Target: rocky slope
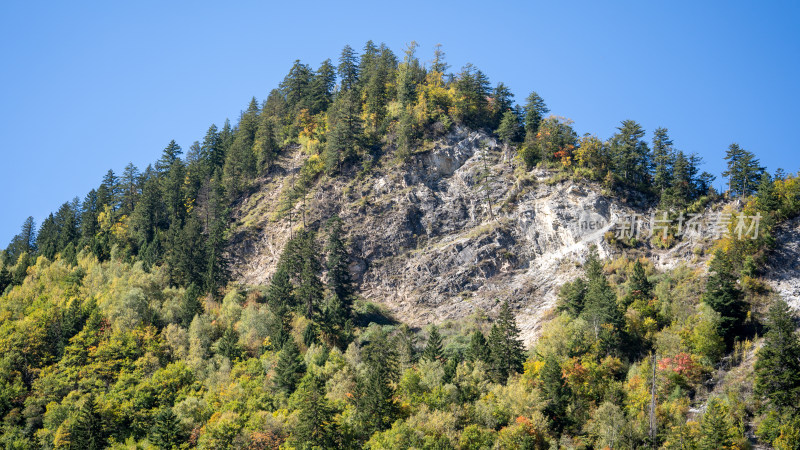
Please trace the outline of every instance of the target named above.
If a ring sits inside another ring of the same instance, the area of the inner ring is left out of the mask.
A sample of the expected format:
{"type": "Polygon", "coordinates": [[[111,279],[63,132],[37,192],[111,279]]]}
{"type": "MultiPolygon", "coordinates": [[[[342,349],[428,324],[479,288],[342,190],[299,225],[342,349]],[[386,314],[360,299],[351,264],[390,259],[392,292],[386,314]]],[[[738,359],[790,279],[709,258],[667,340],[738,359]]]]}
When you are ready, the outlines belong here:
{"type": "MultiPolygon", "coordinates": [[[[387,161],[364,176],[321,179],[303,201],[296,202],[292,215],[275,216],[282,195],[293,182],[305,157],[299,149],[283,158],[252,194],[242,200],[235,213],[238,223],[230,249],[236,279],[245,284],[267,284],[292,229],[304,223],[319,225],[333,213],[342,217],[352,250],[352,268],[364,298],[383,305],[399,319],[416,326],[467,317],[475,313],[491,313],[507,298],[515,308],[524,339],[529,343],[535,338],[540,322],[554,306],[558,287],[579,274],[579,263],[585,259],[590,245],[597,245],[601,257],[609,257],[616,251],[602,237],[635,213],[650,215],[644,208],[626,204],[602,194],[599,186],[585,182],[576,182],[556,172],[541,170],[525,173],[513,162],[513,152],[482,133],[457,130],[428,150],[415,153],[404,167],[387,161]]],[[[702,265],[704,258],[696,256],[708,242],[687,240],[668,250],[644,250],[660,269],[683,263],[702,265]]]]}

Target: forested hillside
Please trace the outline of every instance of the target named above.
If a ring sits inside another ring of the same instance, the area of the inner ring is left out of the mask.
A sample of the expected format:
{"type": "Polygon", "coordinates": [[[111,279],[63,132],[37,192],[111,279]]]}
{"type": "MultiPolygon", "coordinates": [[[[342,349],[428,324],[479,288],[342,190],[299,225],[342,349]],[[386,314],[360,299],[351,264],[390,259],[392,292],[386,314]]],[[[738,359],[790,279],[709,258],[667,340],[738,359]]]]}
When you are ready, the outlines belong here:
{"type": "Polygon", "coordinates": [[[800,348],[793,311],[770,288],[765,267],[776,247],[779,226],[800,214],[800,181],[797,174],[767,173],[754,154],[733,143],[727,150],[726,192],[716,192],[699,156],[678,151],[666,128],[655,129],[650,140],[639,123],[624,119],[613,137],[578,136],[568,118],[553,116],[535,91],[516,104],[514,93],[470,64],[452,72],[439,46],[429,62],[421,61],[414,42],[400,55],[369,41],[359,54],[350,47],[315,68],[297,61],[262,103],[253,98],[236,122],[214,125],[185,151],[173,140],[151,166],[109,170],[96,190],[67,202],[37,226],[30,217],[0,257],[0,441],[6,448],[455,448],[750,448],[755,443],[800,449],[800,348]],[[592,241],[561,233],[562,223],[584,217],[569,208],[596,213],[603,219],[663,214],[661,229],[634,233],[604,222],[592,241]],[[690,246],[686,219],[714,212],[714,231],[690,246]],[[554,304],[540,301],[546,287],[556,294],[554,304]],[[536,329],[529,328],[526,313],[537,317],[536,329]]]}

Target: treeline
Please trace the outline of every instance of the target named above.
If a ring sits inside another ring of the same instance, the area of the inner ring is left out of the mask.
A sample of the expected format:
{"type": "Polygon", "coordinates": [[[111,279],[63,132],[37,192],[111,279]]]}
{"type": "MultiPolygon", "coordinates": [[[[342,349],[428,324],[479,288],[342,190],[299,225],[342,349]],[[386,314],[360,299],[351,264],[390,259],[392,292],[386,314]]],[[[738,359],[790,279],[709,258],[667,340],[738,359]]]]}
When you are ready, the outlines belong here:
{"type": "MultiPolygon", "coordinates": [[[[234,127],[227,119],[221,129],[212,124],[202,141],[193,142],[186,156],[173,140],[164,150],[161,158],[143,171],[129,163],[120,176],[110,169],[100,186],[82,200],[74,199],[46,218],[38,231],[30,217],[1,257],[2,267],[16,267],[17,274],[0,274],[1,278],[18,284],[27,267],[39,254],[51,258],[63,251],[71,261],[81,249],[88,248],[102,261],[116,248],[121,255],[143,261],[146,267],[167,263],[175,285],[195,284],[206,292],[216,292],[227,281],[222,252],[231,204],[261,176],[265,175],[285,149],[299,144],[308,155],[295,190],[287,195],[282,210],[288,210],[320,174],[352,176],[352,170],[367,171],[387,152],[401,163],[426,142],[448,132],[455,125],[484,130],[517,147],[520,159],[529,170],[537,164],[561,166],[598,182],[622,195],[627,188],[649,194],[667,208],[682,210],[698,200],[716,197],[712,175],[700,171],[701,157],[677,151],[665,128],[656,129],[650,146],[644,139],[645,131],[633,120],[623,121],[617,133],[605,141],[589,134],[579,138],[567,119],[550,115],[546,103],[535,91],[529,94],[523,106],[514,103],[514,95],[501,81],[493,87],[485,73],[468,63],[456,73],[450,72],[440,45],[427,65],[419,60],[415,41],[399,57],[384,45],[377,46],[370,40],[359,56],[349,45],[343,49],[336,65],[327,59],[316,69],[297,60],[281,83],[260,105],[254,97],[234,127]]],[[[753,154],[732,143],[727,155],[730,196],[748,196],[770,178],[753,154]]]]}

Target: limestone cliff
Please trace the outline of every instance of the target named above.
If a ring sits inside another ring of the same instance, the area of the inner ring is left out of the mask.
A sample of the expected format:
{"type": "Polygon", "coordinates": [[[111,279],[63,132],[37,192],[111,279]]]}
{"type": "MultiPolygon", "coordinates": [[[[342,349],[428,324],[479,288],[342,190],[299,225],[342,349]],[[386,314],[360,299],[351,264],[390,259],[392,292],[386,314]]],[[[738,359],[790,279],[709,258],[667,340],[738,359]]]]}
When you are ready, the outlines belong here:
{"type": "MultiPolygon", "coordinates": [[[[230,250],[236,279],[246,284],[265,284],[269,280],[292,227],[320,224],[334,213],[342,217],[352,252],[351,269],[359,284],[359,294],[369,300],[386,306],[397,318],[414,326],[462,318],[480,311],[491,313],[507,298],[516,309],[517,319],[527,343],[535,338],[541,320],[554,306],[558,287],[576,276],[591,244],[597,246],[601,257],[610,257],[616,250],[603,237],[633,213],[649,215],[647,203],[627,204],[603,194],[600,186],[566,177],[560,172],[539,169],[525,173],[512,158],[514,152],[482,133],[457,130],[427,150],[415,153],[405,165],[388,161],[369,170],[368,175],[320,179],[304,199],[295,203],[294,214],[275,215],[282,195],[293,182],[305,157],[299,149],[283,157],[253,193],[239,203],[234,217],[238,220],[230,250]]],[[[665,251],[646,247],[642,250],[661,269],[685,263],[701,265],[705,258],[699,257],[707,241],[685,241],[665,251]]]]}

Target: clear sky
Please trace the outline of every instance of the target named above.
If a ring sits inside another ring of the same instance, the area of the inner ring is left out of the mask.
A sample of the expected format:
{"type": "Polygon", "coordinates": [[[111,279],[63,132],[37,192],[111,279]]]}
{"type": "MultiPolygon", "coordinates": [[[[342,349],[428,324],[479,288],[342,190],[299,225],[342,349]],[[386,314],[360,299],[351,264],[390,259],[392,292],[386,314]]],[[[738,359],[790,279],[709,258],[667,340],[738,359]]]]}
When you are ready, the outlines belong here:
{"type": "Polygon", "coordinates": [[[454,71],[470,61],[490,77],[493,84],[503,80],[521,101],[534,89],[545,99],[554,114],[574,119],[576,130],[608,138],[622,119],[636,119],[648,130],[648,141],[655,127],[666,126],[678,149],[703,155],[706,170],[720,174],[726,147],[734,141],[758,155],[771,172],[780,167],[794,173],[800,169],[800,150],[792,137],[799,119],[800,7],[799,2],[679,1],[523,1],[393,2],[391,8],[372,2],[255,1],[251,2],[54,2],[5,0],[0,15],[0,246],[5,247],[27,216],[34,215],[37,225],[61,204],[98,186],[109,167],[119,173],[129,161],[144,169],[173,138],[186,150],[213,122],[220,126],[228,116],[234,123],[252,95],[262,101],[298,59],[315,67],[326,58],[336,59],[345,43],[360,50],[368,39],[385,43],[400,55],[408,41],[417,40],[421,59],[429,61],[435,44],[440,42],[454,71]]]}

